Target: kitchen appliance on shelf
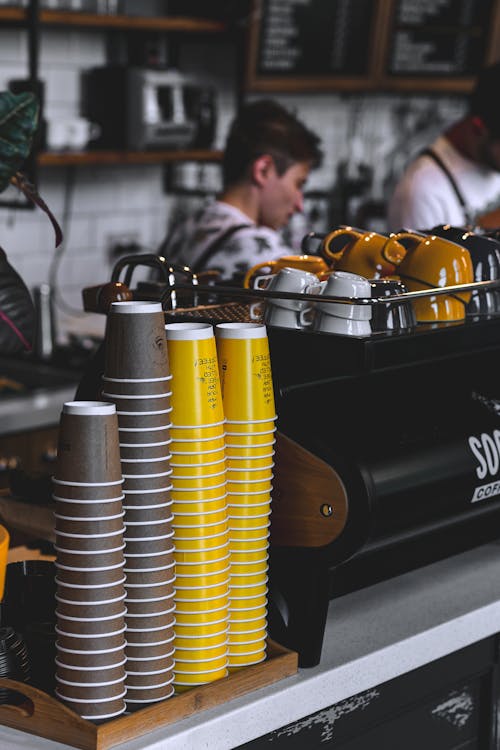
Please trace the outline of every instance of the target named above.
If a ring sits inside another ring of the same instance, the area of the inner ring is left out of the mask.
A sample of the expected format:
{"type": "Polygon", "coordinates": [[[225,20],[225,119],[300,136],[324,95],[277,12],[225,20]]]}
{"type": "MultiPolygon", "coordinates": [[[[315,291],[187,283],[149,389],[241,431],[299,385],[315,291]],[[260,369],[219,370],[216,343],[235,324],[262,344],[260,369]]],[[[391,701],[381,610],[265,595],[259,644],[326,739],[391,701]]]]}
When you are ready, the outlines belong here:
{"type": "Polygon", "coordinates": [[[215,109],[215,94],[211,88],[197,85],[195,81],[176,70],[167,70],[112,65],[89,69],[82,74],[82,114],[101,128],[101,135],[91,143],[94,149],[130,149],[137,150],[200,147],[207,148],[211,146],[214,135],[216,114],[215,109]]]}

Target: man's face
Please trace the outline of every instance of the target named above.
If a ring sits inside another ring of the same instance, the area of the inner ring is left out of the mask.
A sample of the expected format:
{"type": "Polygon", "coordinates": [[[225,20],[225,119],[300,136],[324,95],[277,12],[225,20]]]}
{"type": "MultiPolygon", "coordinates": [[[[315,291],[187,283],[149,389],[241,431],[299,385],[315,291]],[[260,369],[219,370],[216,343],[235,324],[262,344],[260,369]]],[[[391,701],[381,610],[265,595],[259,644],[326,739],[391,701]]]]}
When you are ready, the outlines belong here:
{"type": "Polygon", "coordinates": [[[259,223],[277,230],[284,226],[290,219],[295,212],[301,212],[303,208],[303,188],[310,171],[310,162],[296,162],[280,176],[277,172],[273,162],[271,165],[265,183],[262,187],[260,205],[259,223]]]}

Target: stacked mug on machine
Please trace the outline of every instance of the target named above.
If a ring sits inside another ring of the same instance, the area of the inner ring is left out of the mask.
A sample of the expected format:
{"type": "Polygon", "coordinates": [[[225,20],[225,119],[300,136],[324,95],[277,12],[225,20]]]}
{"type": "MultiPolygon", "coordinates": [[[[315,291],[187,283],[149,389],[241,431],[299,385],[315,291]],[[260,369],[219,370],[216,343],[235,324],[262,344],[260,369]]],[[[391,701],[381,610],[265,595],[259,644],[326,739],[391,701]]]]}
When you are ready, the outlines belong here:
{"type": "Polygon", "coordinates": [[[217,347],[226,424],[226,446],[229,543],[231,559],[229,598],[229,671],[263,661],[266,657],[268,541],[269,533],[276,419],[271,367],[266,327],[262,325],[242,323],[224,323],[216,326],[217,347]]]}
{"type": "Polygon", "coordinates": [[[126,704],[129,711],[170,697],[173,693],[175,599],[175,569],[172,514],[170,450],[171,382],[164,328],[164,316],[160,302],[113,302],[108,316],[105,339],[105,369],[103,379],[103,398],[116,404],[122,472],[125,517],[126,631],[126,704]]]}
{"type": "Polygon", "coordinates": [[[101,721],[121,714],[125,709],[125,603],[123,541],[122,479],[118,446],[118,427],[115,406],[108,402],[66,402],[61,416],[57,466],[54,478],[57,590],[56,693],[58,697],[77,713],[90,720],[101,721]]]}
{"type": "Polygon", "coordinates": [[[165,326],[172,376],[172,488],[175,538],[176,580],[175,687],[178,692],[219,679],[227,675],[227,644],[229,569],[230,564],[227,527],[226,486],[226,472],[224,442],[224,420],[214,333],[211,325],[199,323],[176,323],[165,326]]]}

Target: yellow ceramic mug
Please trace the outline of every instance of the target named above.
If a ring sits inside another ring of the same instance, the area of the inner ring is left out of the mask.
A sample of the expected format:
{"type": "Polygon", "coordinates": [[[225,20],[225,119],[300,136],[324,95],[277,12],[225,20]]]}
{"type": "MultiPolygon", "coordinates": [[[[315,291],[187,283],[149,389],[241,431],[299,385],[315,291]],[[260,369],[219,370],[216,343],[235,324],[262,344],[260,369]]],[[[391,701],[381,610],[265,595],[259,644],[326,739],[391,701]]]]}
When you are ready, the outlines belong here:
{"type": "Polygon", "coordinates": [[[328,259],[333,260],[335,269],[354,273],[370,279],[376,279],[394,274],[396,263],[388,262],[382,255],[382,248],[390,242],[391,250],[391,257],[402,259],[405,255],[405,249],[392,236],[389,238],[375,232],[362,232],[351,227],[345,227],[333,231],[326,236],[322,243],[322,252],[328,259]],[[337,251],[333,249],[335,245],[341,245],[337,251]]]}
{"type": "Polygon", "coordinates": [[[283,256],[276,260],[270,260],[259,263],[248,270],[244,278],[243,284],[246,289],[252,287],[257,279],[256,275],[259,270],[265,268],[269,269],[265,276],[277,273],[284,268],[288,267],[301,269],[317,275],[322,278],[330,272],[330,268],[323,258],[313,255],[291,255],[287,256],[283,256]]]}
{"type": "MultiPolygon", "coordinates": [[[[433,235],[423,235],[411,232],[400,232],[392,236],[407,249],[403,259],[393,253],[393,248],[388,243],[382,250],[382,257],[398,266],[397,272],[409,291],[415,291],[437,287],[445,287],[450,285],[472,283],[474,279],[473,267],[470,255],[466,248],[443,238],[433,235]]],[[[458,321],[465,319],[465,307],[471,296],[470,291],[449,295],[429,295],[413,302],[417,320],[421,322],[458,321]]]]}

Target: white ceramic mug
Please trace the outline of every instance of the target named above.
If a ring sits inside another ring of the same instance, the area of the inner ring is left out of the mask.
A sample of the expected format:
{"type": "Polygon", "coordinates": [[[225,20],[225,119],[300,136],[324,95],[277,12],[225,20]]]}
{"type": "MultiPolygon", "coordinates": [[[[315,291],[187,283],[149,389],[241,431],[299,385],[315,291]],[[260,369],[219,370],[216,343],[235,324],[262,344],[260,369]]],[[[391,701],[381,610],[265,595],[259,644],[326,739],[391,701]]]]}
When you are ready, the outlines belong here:
{"type": "Polygon", "coordinates": [[[84,118],[78,117],[70,118],[52,119],[48,121],[47,134],[47,145],[50,150],[82,150],[88,145],[89,141],[93,140],[99,136],[101,131],[100,126],[84,118]]]}
{"type": "MultiPolygon", "coordinates": [[[[348,272],[340,271],[334,271],[326,281],[320,282],[321,290],[322,295],[335,297],[358,298],[371,298],[371,284],[365,277],[348,272]]],[[[367,304],[363,305],[359,304],[338,303],[325,301],[317,303],[317,309],[323,314],[330,316],[335,316],[341,318],[362,321],[369,321],[372,316],[372,310],[371,305],[367,304]]]]}
{"type": "MultiPolygon", "coordinates": [[[[258,277],[255,280],[254,286],[257,288],[263,288],[260,281],[265,281],[266,284],[265,289],[269,291],[304,294],[313,293],[319,293],[321,288],[320,283],[316,275],[304,270],[290,267],[285,267],[276,274],[258,277]]],[[[291,299],[282,299],[274,298],[268,300],[266,304],[290,310],[296,311],[305,310],[311,307],[311,303],[305,299],[302,301],[291,299]]]]}

